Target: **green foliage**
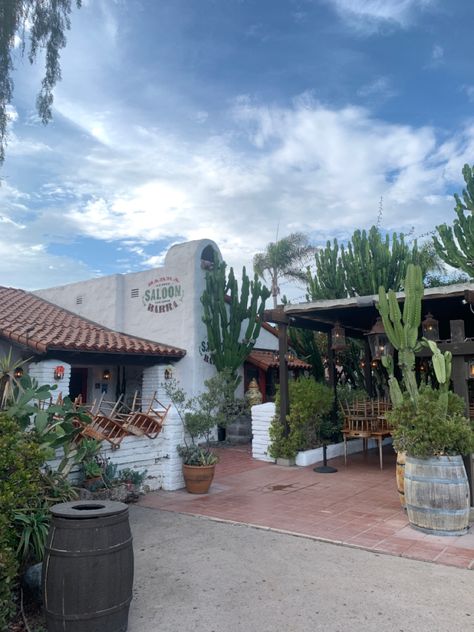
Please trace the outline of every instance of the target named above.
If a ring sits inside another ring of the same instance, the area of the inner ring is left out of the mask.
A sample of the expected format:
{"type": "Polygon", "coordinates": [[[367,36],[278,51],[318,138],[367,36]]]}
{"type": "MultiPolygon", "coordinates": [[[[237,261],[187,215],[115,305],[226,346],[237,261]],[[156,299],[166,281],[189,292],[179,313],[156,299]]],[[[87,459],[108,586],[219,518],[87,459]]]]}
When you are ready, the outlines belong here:
{"type": "Polygon", "coordinates": [[[440,398],[438,392],[429,388],[420,389],[417,407],[408,395],[404,396],[402,403],[391,411],[388,415],[388,420],[394,426],[393,437],[395,450],[407,452],[410,456],[423,458],[433,456],[467,454],[474,451],[474,428],[471,422],[463,416],[464,404],[463,400],[451,392],[447,394],[447,413],[443,402],[440,398]]]}
{"type": "Polygon", "coordinates": [[[302,233],[293,233],[275,242],[267,244],[265,252],[255,254],[253,261],[254,272],[261,278],[265,280],[265,275],[269,274],[271,285],[271,294],[273,299],[275,309],[277,305],[277,298],[280,293],[278,282],[280,277],[306,282],[306,277],[304,270],[304,264],[307,258],[315,252],[315,248],[309,244],[307,236],[302,233]]]}
{"type": "Polygon", "coordinates": [[[313,276],[308,268],[307,281],[307,293],[310,300],[343,298],[344,297],[372,295],[376,293],[381,285],[399,291],[402,287],[409,263],[420,265],[424,275],[435,263],[435,258],[428,248],[418,248],[416,240],[411,247],[405,243],[404,235],[395,233],[383,237],[378,227],[372,226],[368,232],[364,230],[356,230],[347,244],[340,247],[336,239],[332,243],[328,241],[325,249],[321,249],[315,253],[316,272],[313,276]]]}
{"type": "MultiPolygon", "coordinates": [[[[334,399],[333,391],[325,385],[317,382],[310,378],[301,378],[289,383],[290,412],[288,418],[288,422],[290,431],[288,437],[284,436],[283,427],[279,420],[278,415],[272,422],[269,432],[271,443],[269,454],[274,458],[282,457],[289,458],[296,456],[298,451],[314,448],[332,439],[339,429],[331,421],[329,415],[333,405],[334,399]]],[[[277,393],[276,407],[279,411],[279,393],[277,393]]]]}
{"type": "Polygon", "coordinates": [[[225,262],[220,263],[215,259],[213,270],[206,272],[206,287],[200,301],[203,306],[203,321],[206,325],[209,348],[217,371],[221,372],[227,369],[234,377],[237,369],[241,366],[252,350],[260,332],[266,301],[270,294],[267,288],[262,285],[255,274],[253,282],[249,280],[244,266],[242,273],[242,285],[239,297],[239,287],[232,267],[226,277],[226,266],[225,262]],[[241,334],[243,324],[247,321],[244,335],[241,334]]]}
{"type": "Polygon", "coordinates": [[[141,486],[145,480],[147,475],[147,470],[139,471],[135,469],[131,468],[125,468],[119,472],[119,480],[122,482],[127,483],[138,486],[141,486]]]}
{"type": "Polygon", "coordinates": [[[311,364],[311,373],[316,381],[321,382],[324,380],[324,369],[322,360],[321,337],[318,333],[308,329],[301,329],[290,326],[288,329],[289,344],[299,358],[311,364]]]}
{"type": "Polygon", "coordinates": [[[205,390],[195,397],[189,398],[176,380],[169,380],[163,386],[167,395],[177,410],[190,441],[185,437],[185,446],[178,446],[178,452],[183,459],[184,463],[190,465],[208,465],[210,460],[213,456],[210,450],[210,440],[211,434],[217,425],[223,427],[234,421],[244,412],[245,402],[234,397],[235,387],[235,380],[230,370],[226,369],[204,382],[205,390]],[[204,447],[197,443],[204,440],[204,447]]]}
{"type": "Polygon", "coordinates": [[[14,389],[13,399],[6,411],[7,415],[16,421],[21,429],[25,430],[32,425],[41,446],[45,451],[47,458],[54,458],[56,449],[61,448],[63,452],[63,457],[58,467],[58,471],[66,478],[74,465],[81,462],[84,457],[84,441],[80,442],[75,441],[82,428],[73,422],[78,419],[83,423],[89,423],[90,419],[83,410],[75,407],[70,399],[66,398],[61,402],[44,407],[39,406],[41,402],[47,402],[52,400],[51,391],[56,390],[56,385],[52,386],[46,385],[39,386],[37,382],[25,374],[18,382],[14,389]]]}
{"type": "Polygon", "coordinates": [[[40,561],[44,558],[45,547],[49,529],[50,519],[49,505],[47,503],[34,507],[20,509],[14,512],[14,522],[20,533],[20,538],[17,550],[17,553],[25,560],[33,556],[35,561],[40,561]]]}
{"type": "Polygon", "coordinates": [[[461,199],[458,194],[454,194],[456,205],[454,210],[457,216],[453,223],[452,227],[445,224],[437,226],[438,236],[433,237],[435,251],[444,262],[466,273],[470,278],[474,277],[474,168],[465,163],[462,172],[466,186],[463,190],[461,199]]]}
{"type": "Polygon", "coordinates": [[[11,526],[7,517],[0,512],[0,631],[5,632],[9,629],[9,622],[13,618],[16,609],[13,597],[14,590],[17,582],[18,564],[14,549],[8,536],[11,526]]]}
{"type": "MultiPolygon", "coordinates": [[[[14,87],[12,73],[14,69],[12,53],[15,45],[15,36],[20,36],[22,40],[21,53],[25,52],[25,35],[28,30],[30,42],[28,57],[30,63],[34,63],[39,50],[46,49],[45,59],[46,67],[36,105],[43,123],[47,123],[52,117],[53,90],[57,81],[61,79],[60,60],[60,51],[66,44],[65,32],[70,28],[70,16],[73,0],[7,0],[0,3],[0,165],[4,162],[8,120],[7,107],[11,102],[14,87]]],[[[81,0],[76,0],[76,6],[81,7],[81,0]]]]}
{"type": "Polygon", "coordinates": [[[19,429],[17,423],[7,417],[4,413],[0,413],[0,629],[7,629],[7,624],[14,611],[13,592],[16,586],[20,560],[17,560],[16,554],[22,535],[22,527],[15,522],[15,513],[22,508],[36,508],[41,501],[42,489],[40,467],[44,460],[44,453],[40,448],[32,435],[26,434],[19,429]]]}

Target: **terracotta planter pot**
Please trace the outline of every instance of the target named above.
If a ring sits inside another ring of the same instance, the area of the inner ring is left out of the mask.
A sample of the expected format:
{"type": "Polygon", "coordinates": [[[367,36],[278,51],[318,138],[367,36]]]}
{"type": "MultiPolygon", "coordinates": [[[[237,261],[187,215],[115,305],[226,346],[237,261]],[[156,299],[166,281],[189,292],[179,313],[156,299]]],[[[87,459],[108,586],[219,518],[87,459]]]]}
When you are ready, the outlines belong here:
{"type": "Polygon", "coordinates": [[[187,491],[190,493],[199,494],[203,494],[207,493],[214,477],[215,465],[201,466],[183,465],[183,474],[187,491]]]}

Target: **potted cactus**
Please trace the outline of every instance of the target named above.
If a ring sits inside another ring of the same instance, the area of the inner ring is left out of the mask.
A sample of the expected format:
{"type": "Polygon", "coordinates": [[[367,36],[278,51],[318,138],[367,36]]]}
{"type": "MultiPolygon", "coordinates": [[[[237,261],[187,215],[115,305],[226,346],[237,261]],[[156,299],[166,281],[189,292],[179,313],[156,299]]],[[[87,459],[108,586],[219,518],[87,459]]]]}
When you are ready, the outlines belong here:
{"type": "Polygon", "coordinates": [[[424,291],[421,270],[417,265],[409,264],[405,281],[405,300],[402,314],[393,289],[386,293],[384,288],[380,287],[378,309],[383,321],[385,331],[392,345],[398,352],[398,362],[401,372],[403,389],[394,373],[394,363],[391,356],[383,356],[382,361],[389,374],[389,386],[393,409],[388,418],[393,425],[394,447],[401,453],[406,453],[404,492],[409,523],[414,527],[426,532],[444,535],[461,534],[466,532],[469,519],[469,486],[461,454],[466,454],[474,449],[474,433],[471,424],[462,414],[464,404],[459,397],[449,392],[452,356],[448,350],[442,353],[435,342],[417,336],[421,321],[421,303],[424,291]],[[424,347],[429,348],[432,354],[432,361],[439,389],[418,385],[415,372],[415,353],[424,347]]]}

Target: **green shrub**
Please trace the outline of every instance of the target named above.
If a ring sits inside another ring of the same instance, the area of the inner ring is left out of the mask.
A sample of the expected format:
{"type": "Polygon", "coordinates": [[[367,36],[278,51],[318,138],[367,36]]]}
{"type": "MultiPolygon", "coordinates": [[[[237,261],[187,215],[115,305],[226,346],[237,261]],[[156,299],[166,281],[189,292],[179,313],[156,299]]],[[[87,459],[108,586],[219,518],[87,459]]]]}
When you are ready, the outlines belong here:
{"type": "Polygon", "coordinates": [[[442,401],[439,398],[439,392],[428,388],[420,390],[417,407],[406,395],[402,404],[389,413],[388,420],[394,426],[393,437],[393,443],[396,450],[406,452],[411,456],[420,458],[445,455],[464,455],[474,451],[474,428],[472,422],[463,416],[464,408],[464,402],[460,397],[450,392],[448,396],[448,412],[446,416],[442,401]]]}
{"type": "Polygon", "coordinates": [[[0,413],[0,629],[7,629],[7,623],[14,610],[13,591],[16,585],[19,562],[15,555],[22,537],[22,527],[15,522],[15,515],[21,510],[25,510],[36,507],[42,495],[42,488],[40,467],[44,460],[44,453],[39,447],[33,435],[20,430],[18,424],[4,415],[0,413]]]}
{"type": "MultiPolygon", "coordinates": [[[[289,383],[290,412],[288,418],[290,432],[288,437],[284,437],[283,428],[277,416],[272,422],[269,432],[271,443],[269,453],[274,458],[282,457],[289,458],[295,457],[298,451],[315,448],[332,439],[338,428],[332,424],[329,415],[333,405],[334,397],[333,392],[329,387],[317,382],[312,378],[301,378],[289,383]]],[[[276,409],[279,410],[280,400],[278,391],[276,401],[276,409]]]]}
{"type": "Polygon", "coordinates": [[[18,565],[14,550],[7,537],[11,527],[6,517],[0,513],[0,631],[4,631],[8,630],[10,621],[14,615],[16,609],[13,597],[14,589],[17,581],[18,565]]]}

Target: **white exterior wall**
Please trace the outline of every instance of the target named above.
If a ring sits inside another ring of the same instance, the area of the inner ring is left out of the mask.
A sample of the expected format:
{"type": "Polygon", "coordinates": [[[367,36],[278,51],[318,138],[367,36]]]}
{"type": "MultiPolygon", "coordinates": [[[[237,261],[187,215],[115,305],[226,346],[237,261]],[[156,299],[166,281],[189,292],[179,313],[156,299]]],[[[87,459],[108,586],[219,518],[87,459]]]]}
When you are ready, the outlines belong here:
{"type": "Polygon", "coordinates": [[[177,364],[180,382],[189,395],[194,395],[202,390],[203,382],[214,374],[214,367],[206,360],[201,348],[201,342],[206,340],[206,329],[202,319],[202,308],[200,299],[205,287],[205,270],[201,266],[201,255],[206,246],[212,246],[220,259],[220,252],[216,244],[209,240],[197,240],[173,246],[167,253],[163,267],[125,275],[115,275],[37,291],[37,295],[62,307],[115,330],[185,349],[187,355],[177,364]],[[173,294],[180,293],[171,300],[159,302],[147,300],[153,290],[159,289],[162,295],[164,287],[168,293],[171,286],[173,294]],[[132,297],[132,290],[138,291],[136,296],[132,297]],[[79,296],[82,303],[76,303],[79,296]]]}
{"type": "Polygon", "coordinates": [[[50,359],[39,362],[30,364],[28,368],[28,372],[31,378],[36,379],[39,385],[52,385],[56,384],[58,388],[54,391],[52,391],[53,397],[56,400],[60,393],[64,399],[69,395],[69,385],[71,370],[71,365],[59,360],[50,359]],[[64,378],[60,380],[54,380],[54,371],[57,366],[64,366],[64,378]]]}

